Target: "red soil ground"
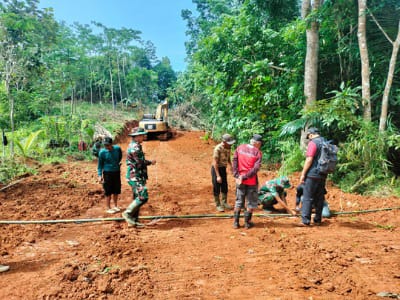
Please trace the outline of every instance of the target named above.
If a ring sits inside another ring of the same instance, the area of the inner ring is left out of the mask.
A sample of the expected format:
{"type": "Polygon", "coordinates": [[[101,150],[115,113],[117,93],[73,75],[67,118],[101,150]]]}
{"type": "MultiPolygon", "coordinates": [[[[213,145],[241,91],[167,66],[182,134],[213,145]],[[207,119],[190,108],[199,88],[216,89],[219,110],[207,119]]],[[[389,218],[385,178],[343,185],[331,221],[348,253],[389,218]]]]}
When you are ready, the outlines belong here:
{"type": "MultiPolygon", "coordinates": [[[[400,214],[398,209],[360,214],[341,214],[325,220],[322,227],[299,228],[295,226],[299,221],[299,217],[254,217],[255,227],[249,230],[232,228],[233,218],[163,219],[143,229],[128,227],[119,214],[111,215],[118,220],[79,223],[33,224],[24,225],[1,224],[0,263],[10,265],[10,271],[0,274],[0,299],[382,299],[382,296],[400,297],[400,214]]],[[[177,136],[168,142],[148,141],[144,143],[145,157],[159,161],[149,168],[149,182],[150,201],[142,208],[142,216],[210,214],[216,213],[212,198],[210,172],[211,156],[215,142],[202,140],[203,132],[178,132],[177,136]]],[[[40,172],[0,191],[0,220],[50,220],[107,218],[101,186],[97,182],[96,163],[92,162],[75,162],[41,167],[40,172]]],[[[399,197],[374,198],[344,193],[329,183],[327,199],[333,211],[340,212],[396,207],[400,206],[399,197]]],[[[123,181],[123,190],[119,204],[125,208],[131,201],[130,187],[123,181]]],[[[276,172],[264,170],[259,173],[261,183],[276,176],[276,172]]],[[[234,201],[234,179],[229,177],[229,203],[234,201]]],[[[294,208],[295,190],[289,189],[289,203],[294,208]]],[[[298,184],[299,174],[292,174],[291,180],[294,185],[298,184]]],[[[125,151],[129,140],[123,138],[119,143],[125,151]]]]}

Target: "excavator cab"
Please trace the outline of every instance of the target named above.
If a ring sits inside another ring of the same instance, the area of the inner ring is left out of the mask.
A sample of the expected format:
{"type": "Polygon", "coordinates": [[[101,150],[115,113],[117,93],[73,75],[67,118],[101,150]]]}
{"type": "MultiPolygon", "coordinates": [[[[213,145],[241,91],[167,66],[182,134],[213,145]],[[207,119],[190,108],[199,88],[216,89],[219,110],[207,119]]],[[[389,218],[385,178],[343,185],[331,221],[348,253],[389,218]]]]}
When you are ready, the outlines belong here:
{"type": "Polygon", "coordinates": [[[143,129],[148,132],[147,138],[156,138],[165,141],[172,137],[172,132],[168,124],[168,101],[166,100],[158,105],[155,114],[144,114],[142,119],[139,123],[139,127],[143,128],[143,129]]]}

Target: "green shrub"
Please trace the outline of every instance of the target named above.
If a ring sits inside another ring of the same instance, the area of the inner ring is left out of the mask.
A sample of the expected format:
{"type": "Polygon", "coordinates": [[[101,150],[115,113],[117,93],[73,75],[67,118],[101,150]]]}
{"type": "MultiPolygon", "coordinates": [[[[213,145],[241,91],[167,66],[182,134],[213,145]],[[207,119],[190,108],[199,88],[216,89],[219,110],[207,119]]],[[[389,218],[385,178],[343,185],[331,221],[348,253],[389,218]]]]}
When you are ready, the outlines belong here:
{"type": "Polygon", "coordinates": [[[35,174],[36,170],[35,169],[30,167],[23,163],[21,163],[14,159],[8,158],[3,158],[0,162],[0,182],[4,184],[5,184],[14,179],[22,175],[31,174],[35,174]]]}
{"type": "Polygon", "coordinates": [[[295,141],[293,138],[288,140],[279,142],[280,148],[282,152],[282,163],[280,168],[279,173],[286,175],[301,170],[305,159],[304,153],[301,148],[298,141],[295,141]]]}
{"type": "Polygon", "coordinates": [[[389,184],[392,174],[389,170],[389,164],[387,160],[388,146],[388,136],[390,133],[380,133],[375,125],[369,122],[364,122],[359,129],[355,130],[349,134],[346,142],[339,145],[338,160],[339,161],[337,170],[333,175],[334,180],[338,182],[340,187],[345,191],[359,193],[373,192],[381,183],[389,184]]]}

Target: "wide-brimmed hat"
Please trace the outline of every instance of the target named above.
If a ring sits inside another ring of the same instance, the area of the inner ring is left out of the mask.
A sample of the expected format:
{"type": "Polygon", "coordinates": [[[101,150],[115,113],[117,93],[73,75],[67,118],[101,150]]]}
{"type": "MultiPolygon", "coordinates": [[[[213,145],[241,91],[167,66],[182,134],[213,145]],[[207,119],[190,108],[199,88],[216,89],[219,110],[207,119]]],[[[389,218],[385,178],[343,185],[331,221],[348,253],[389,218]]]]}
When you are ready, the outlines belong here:
{"type": "Polygon", "coordinates": [[[231,145],[235,143],[236,142],[232,137],[230,134],[224,134],[222,137],[222,141],[228,144],[229,145],[231,145]]]}
{"type": "Polygon", "coordinates": [[[131,132],[127,135],[132,136],[146,135],[149,133],[144,130],[145,129],[138,127],[136,127],[131,130],[131,132]]]}

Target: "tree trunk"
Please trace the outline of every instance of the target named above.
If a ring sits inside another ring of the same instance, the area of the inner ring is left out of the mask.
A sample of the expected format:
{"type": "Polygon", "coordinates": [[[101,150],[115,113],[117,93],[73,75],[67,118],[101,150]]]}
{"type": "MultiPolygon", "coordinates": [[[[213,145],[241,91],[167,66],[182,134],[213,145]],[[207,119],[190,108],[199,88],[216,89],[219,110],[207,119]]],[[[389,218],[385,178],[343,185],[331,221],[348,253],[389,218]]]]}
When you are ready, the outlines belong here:
{"type": "Polygon", "coordinates": [[[317,95],[318,71],[318,65],[319,43],[318,26],[317,22],[312,22],[311,27],[307,30],[306,34],[307,38],[307,50],[305,62],[304,94],[306,98],[306,106],[312,105],[316,101],[317,95]]]}
{"type": "Polygon", "coordinates": [[[74,114],[74,99],[75,97],[74,92],[74,88],[72,82],[71,85],[71,96],[70,111],[72,117],[74,114]]]}
{"type": "MultiPolygon", "coordinates": [[[[10,87],[12,74],[15,72],[15,67],[17,64],[12,58],[12,50],[10,49],[9,48],[7,52],[8,56],[12,59],[6,60],[5,61],[5,80],[4,80],[6,95],[8,97],[9,101],[10,109],[9,113],[10,119],[11,135],[13,136],[15,130],[14,113],[15,107],[14,109],[15,104],[15,101],[13,95],[11,94],[10,87]]],[[[14,143],[12,138],[10,141],[10,156],[14,158],[14,143]]]]}
{"type": "Polygon", "coordinates": [[[302,19],[305,19],[308,15],[310,13],[311,1],[309,0],[303,0],[302,3],[301,11],[301,15],[302,19]]]}
{"type": "Polygon", "coordinates": [[[119,56],[117,53],[117,71],[118,81],[120,96],[120,100],[124,99],[123,98],[122,89],[121,79],[120,72],[120,65],[119,56]]]}
{"type": "Polygon", "coordinates": [[[115,113],[115,103],[113,87],[113,83],[112,68],[111,57],[109,57],[109,68],[110,84],[111,99],[112,101],[113,110],[115,113]]]}
{"type": "Polygon", "coordinates": [[[89,76],[90,80],[89,81],[90,97],[90,102],[92,106],[93,104],[93,87],[94,83],[93,78],[93,68],[92,63],[90,63],[89,68],[89,76]]]}
{"type": "MultiPolygon", "coordinates": [[[[9,85],[9,83],[6,83],[6,93],[9,99],[10,105],[10,119],[11,131],[11,135],[14,136],[15,127],[14,120],[14,110],[15,103],[13,95],[11,95],[9,85]]],[[[13,157],[14,157],[14,144],[13,139],[11,139],[10,144],[10,156],[13,157]]]]}
{"type": "Polygon", "coordinates": [[[126,63],[126,58],[124,55],[122,63],[123,73],[124,83],[125,91],[127,99],[131,101],[129,91],[127,86],[126,73],[125,65],[126,63]]]}
{"type": "MultiPolygon", "coordinates": [[[[314,20],[310,20],[309,25],[306,31],[307,46],[305,63],[304,86],[304,93],[306,101],[306,107],[312,105],[316,101],[317,95],[318,71],[319,49],[319,25],[318,21],[314,20]]],[[[310,10],[315,11],[319,9],[320,4],[323,0],[314,0],[312,3],[311,0],[303,0],[302,7],[302,15],[305,19],[310,13],[310,10]]],[[[303,131],[301,137],[301,144],[304,145],[306,136],[305,135],[305,131],[303,131]]]]}
{"type": "Polygon", "coordinates": [[[371,123],[371,110],[370,87],[370,72],[368,52],[367,44],[366,31],[366,10],[367,0],[358,0],[358,34],[357,32],[360,53],[361,61],[361,66],[362,88],[362,94],[363,116],[364,120],[371,123]]]}
{"type": "Polygon", "coordinates": [[[399,20],[398,33],[396,39],[393,43],[393,48],[389,66],[389,69],[386,83],[383,95],[380,119],[379,127],[379,131],[382,132],[386,130],[387,116],[388,115],[389,97],[394,74],[397,57],[400,45],[400,22],[399,20]]]}

